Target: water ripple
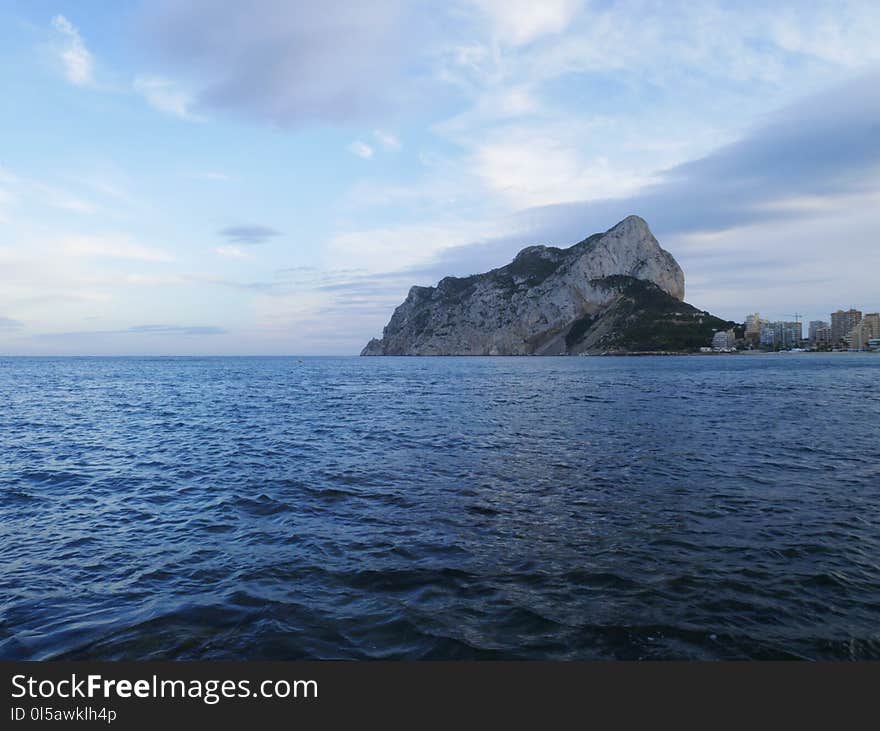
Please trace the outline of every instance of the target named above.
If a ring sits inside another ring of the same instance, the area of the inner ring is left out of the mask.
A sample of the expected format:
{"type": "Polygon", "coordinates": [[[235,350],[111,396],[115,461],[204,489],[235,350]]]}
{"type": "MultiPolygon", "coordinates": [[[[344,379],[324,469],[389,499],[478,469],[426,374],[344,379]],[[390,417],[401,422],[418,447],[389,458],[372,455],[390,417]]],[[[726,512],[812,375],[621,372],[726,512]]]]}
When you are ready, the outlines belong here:
{"type": "Polygon", "coordinates": [[[880,659],[880,458],[877,454],[879,358],[868,355],[810,356],[788,358],[304,358],[194,358],[0,359],[0,590],[0,657],[10,659],[583,658],[654,659],[880,659]]]}

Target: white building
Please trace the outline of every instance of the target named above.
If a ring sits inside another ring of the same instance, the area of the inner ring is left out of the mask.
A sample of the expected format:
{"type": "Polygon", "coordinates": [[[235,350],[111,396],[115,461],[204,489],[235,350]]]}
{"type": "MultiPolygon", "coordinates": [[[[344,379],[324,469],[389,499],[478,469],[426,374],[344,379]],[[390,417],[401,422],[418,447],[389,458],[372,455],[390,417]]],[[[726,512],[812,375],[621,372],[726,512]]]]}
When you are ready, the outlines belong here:
{"type": "Polygon", "coordinates": [[[725,331],[718,331],[713,335],[712,344],[712,348],[717,351],[730,350],[735,348],[735,333],[733,329],[725,331]]]}

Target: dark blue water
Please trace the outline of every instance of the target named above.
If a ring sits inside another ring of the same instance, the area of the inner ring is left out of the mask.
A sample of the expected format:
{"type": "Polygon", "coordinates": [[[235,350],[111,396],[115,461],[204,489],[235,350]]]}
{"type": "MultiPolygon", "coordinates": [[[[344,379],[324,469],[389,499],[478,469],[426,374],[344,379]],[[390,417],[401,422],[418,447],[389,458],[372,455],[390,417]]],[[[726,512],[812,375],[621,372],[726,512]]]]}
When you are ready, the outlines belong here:
{"type": "Polygon", "coordinates": [[[803,355],[673,358],[240,358],[0,359],[0,657],[9,659],[518,658],[880,658],[880,355],[803,355]]]}

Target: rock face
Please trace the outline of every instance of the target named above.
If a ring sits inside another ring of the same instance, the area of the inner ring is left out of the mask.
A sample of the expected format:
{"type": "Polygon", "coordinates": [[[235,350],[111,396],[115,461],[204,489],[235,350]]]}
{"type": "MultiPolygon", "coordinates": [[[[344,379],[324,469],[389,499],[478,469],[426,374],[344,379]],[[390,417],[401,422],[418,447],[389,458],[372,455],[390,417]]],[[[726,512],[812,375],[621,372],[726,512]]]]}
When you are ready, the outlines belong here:
{"type": "MultiPolygon", "coordinates": [[[[372,339],[361,355],[510,355],[578,353],[632,350],[639,338],[656,350],[664,349],[664,338],[634,337],[631,328],[643,326],[645,316],[673,329],[703,330],[722,322],[682,302],[684,295],[684,274],[674,258],[659,245],[643,219],[631,215],[606,232],[592,236],[566,249],[533,245],[522,250],[510,264],[486,273],[462,278],[446,277],[435,287],[412,287],[405,301],[394,312],[380,339],[372,339]]],[[[702,332],[678,333],[671,341],[702,338],[702,332]]]]}

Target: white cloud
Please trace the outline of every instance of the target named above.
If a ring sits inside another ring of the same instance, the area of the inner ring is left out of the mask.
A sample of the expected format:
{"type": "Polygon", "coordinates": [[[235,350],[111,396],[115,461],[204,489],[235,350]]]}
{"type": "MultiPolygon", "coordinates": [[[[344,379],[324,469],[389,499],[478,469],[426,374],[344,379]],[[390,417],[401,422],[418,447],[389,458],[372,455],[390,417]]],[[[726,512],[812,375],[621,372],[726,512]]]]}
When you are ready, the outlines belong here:
{"type": "MultiPolygon", "coordinates": [[[[576,124],[545,124],[521,125],[492,130],[470,144],[472,150],[467,163],[473,175],[482,181],[488,191],[500,197],[512,208],[524,208],[600,198],[618,197],[631,194],[651,180],[649,171],[634,163],[616,166],[601,151],[601,146],[585,144],[582,136],[592,127],[576,124]]],[[[615,151],[617,146],[609,146],[609,152],[615,151]]],[[[605,128],[597,124],[596,129],[605,128]]]]}
{"type": "Polygon", "coordinates": [[[774,45],[786,52],[815,58],[827,63],[855,69],[878,59],[877,28],[880,21],[880,6],[875,2],[839,2],[813,8],[807,19],[803,15],[803,9],[800,5],[764,15],[761,19],[762,26],[774,45]]]}
{"type": "Polygon", "coordinates": [[[404,224],[373,229],[340,233],[330,240],[327,251],[327,260],[331,267],[346,268],[358,268],[370,273],[402,269],[422,263],[444,249],[474,242],[509,232],[510,221],[471,221],[448,218],[440,218],[428,222],[417,224],[404,224]]]}
{"type": "Polygon", "coordinates": [[[371,146],[360,140],[356,140],[348,146],[349,151],[358,156],[364,159],[368,159],[372,158],[374,154],[374,150],[371,146]]]}
{"type": "Polygon", "coordinates": [[[196,180],[201,180],[219,182],[228,182],[234,180],[231,175],[218,171],[204,171],[189,173],[186,177],[196,180]]]}
{"type": "Polygon", "coordinates": [[[215,253],[220,256],[226,258],[241,259],[252,258],[251,254],[243,250],[241,247],[232,245],[223,245],[214,249],[215,253]]]}
{"type": "Polygon", "coordinates": [[[98,209],[92,202],[63,189],[41,183],[34,182],[30,185],[32,194],[39,198],[45,203],[53,207],[70,212],[81,214],[94,214],[98,209]]]}
{"type": "Polygon", "coordinates": [[[102,169],[63,175],[61,176],[66,182],[71,183],[75,186],[88,190],[90,194],[96,194],[101,197],[109,199],[116,203],[122,203],[135,206],[139,203],[129,190],[130,182],[129,177],[117,168],[102,169]]]}
{"type": "MultiPolygon", "coordinates": [[[[120,280],[127,285],[151,287],[177,286],[191,284],[190,280],[184,276],[178,275],[164,275],[160,276],[135,273],[130,273],[122,276],[120,280]]],[[[106,284],[111,284],[118,280],[113,281],[106,284]]]]}
{"type": "Polygon", "coordinates": [[[168,251],[143,245],[127,234],[106,234],[104,235],[69,235],[61,238],[61,251],[70,256],[133,260],[155,262],[169,262],[175,259],[168,251]]]}
{"type": "Polygon", "coordinates": [[[57,49],[58,58],[62,65],[64,74],[68,81],[76,85],[89,85],[94,83],[94,61],[77,28],[63,15],[57,15],[51,20],[54,28],[62,38],[62,42],[57,49]]]}
{"type": "MultiPolygon", "coordinates": [[[[96,213],[99,209],[92,201],[67,187],[62,187],[37,180],[15,176],[0,169],[0,220],[3,220],[3,209],[9,207],[11,203],[21,200],[25,205],[33,204],[39,207],[47,206],[71,213],[90,215],[96,213]]],[[[73,183],[84,183],[73,178],[73,183]]]]}
{"type": "Polygon", "coordinates": [[[178,87],[173,81],[157,76],[142,75],[136,77],[133,83],[134,90],[139,94],[154,108],[165,113],[184,119],[192,121],[199,120],[190,112],[193,101],[191,95],[178,87]]]}
{"type": "Polygon", "coordinates": [[[8,222],[8,217],[6,211],[13,199],[13,195],[8,191],[0,187],[0,223],[4,223],[8,222]]]}
{"type": "Polygon", "coordinates": [[[527,44],[544,35],[558,34],[566,29],[583,4],[580,0],[473,0],[473,4],[490,22],[492,36],[502,43],[521,45],[527,44]]]}
{"type": "Polygon", "coordinates": [[[382,131],[383,130],[375,130],[373,134],[376,139],[385,149],[397,151],[401,149],[402,145],[399,139],[394,134],[382,131]]]}

